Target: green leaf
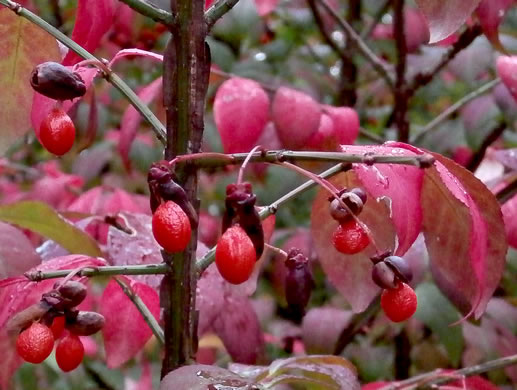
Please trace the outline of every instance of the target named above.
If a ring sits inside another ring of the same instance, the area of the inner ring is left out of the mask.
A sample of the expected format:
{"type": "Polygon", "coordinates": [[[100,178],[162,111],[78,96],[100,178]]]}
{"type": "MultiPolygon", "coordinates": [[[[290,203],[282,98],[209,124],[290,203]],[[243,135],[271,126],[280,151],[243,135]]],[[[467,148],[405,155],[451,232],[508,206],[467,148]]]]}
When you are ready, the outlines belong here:
{"type": "Polygon", "coordinates": [[[33,95],[33,91],[29,81],[33,68],[40,63],[53,60],[59,61],[60,57],[58,46],[56,40],[43,30],[6,8],[2,8],[0,12],[0,35],[1,39],[0,52],[0,118],[2,118],[2,126],[0,130],[0,155],[4,154],[7,150],[17,139],[25,134],[31,127],[30,121],[33,95]]]}
{"type": "Polygon", "coordinates": [[[463,338],[461,326],[449,326],[462,318],[454,307],[442,294],[434,284],[429,283],[419,284],[416,290],[418,302],[418,307],[415,316],[433,331],[437,334],[440,341],[445,347],[454,366],[458,366],[461,356],[463,348],[463,338]]]}
{"type": "Polygon", "coordinates": [[[102,256],[102,253],[94,239],[84,232],[65,220],[59,213],[45,203],[34,201],[25,201],[16,203],[0,206],[0,220],[5,222],[14,224],[22,228],[28,229],[45,237],[54,241],[73,254],[82,254],[94,257],[102,256]]]}

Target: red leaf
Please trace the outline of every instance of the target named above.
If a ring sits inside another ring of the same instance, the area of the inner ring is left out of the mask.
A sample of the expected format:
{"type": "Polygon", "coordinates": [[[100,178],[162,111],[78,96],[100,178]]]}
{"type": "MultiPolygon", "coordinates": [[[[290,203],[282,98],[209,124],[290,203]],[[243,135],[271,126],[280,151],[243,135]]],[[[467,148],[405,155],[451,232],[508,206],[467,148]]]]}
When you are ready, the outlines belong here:
{"type": "Polygon", "coordinates": [[[83,213],[100,215],[107,214],[116,214],[122,211],[136,213],[145,213],[147,210],[141,207],[141,205],[134,199],[132,194],[130,194],[123,190],[117,188],[113,189],[107,188],[103,186],[99,186],[91,189],[81,195],[68,207],[68,211],[80,212],[83,213]]]}
{"type": "MultiPolygon", "coordinates": [[[[329,193],[320,189],[313,203],[311,215],[311,231],[316,251],[321,265],[329,280],[351,305],[354,312],[359,312],[365,309],[380,290],[373,282],[371,277],[372,263],[369,258],[376,253],[371,245],[363,251],[355,255],[344,255],[337,251],[332,244],[332,234],[339,224],[330,216],[328,199],[329,193]]],[[[389,216],[389,207],[382,201],[376,202],[370,193],[369,198],[360,216],[361,221],[367,225],[381,251],[394,249],[396,240],[395,231],[389,216]]],[[[347,188],[360,187],[361,184],[353,170],[334,177],[331,181],[338,188],[346,187],[347,188]]]]}
{"type": "Polygon", "coordinates": [[[263,347],[263,338],[257,316],[247,296],[241,294],[222,278],[217,270],[216,266],[212,263],[204,272],[198,284],[197,307],[200,311],[198,332],[200,336],[207,332],[214,332],[220,337],[229,353],[235,362],[254,363],[263,347]]]}
{"type": "Polygon", "coordinates": [[[493,45],[499,50],[503,51],[503,48],[500,42],[498,30],[500,24],[509,8],[514,2],[514,0],[482,0],[479,5],[476,11],[479,20],[484,33],[493,45]]]}
{"type": "Polygon", "coordinates": [[[453,33],[458,30],[477,7],[480,0],[416,0],[417,4],[426,17],[430,30],[430,39],[429,43],[434,43],[443,40],[453,33]]]}
{"type": "Polygon", "coordinates": [[[515,196],[505,202],[501,208],[504,220],[506,234],[508,241],[509,245],[513,247],[513,248],[517,248],[517,196],[515,196]]]}
{"type": "Polygon", "coordinates": [[[184,366],[172,371],[165,376],[160,384],[159,390],[194,390],[217,389],[225,389],[229,390],[251,388],[250,380],[243,378],[236,374],[223,368],[215,366],[197,364],[184,366]]]}
{"type": "MultiPolygon", "coordinates": [[[[103,36],[111,27],[113,23],[114,11],[114,0],[79,0],[77,8],[76,20],[72,34],[72,39],[92,54],[97,49],[103,36]]],[[[71,51],[69,51],[63,62],[64,65],[72,65],[82,60],[78,55],[71,51]]]]}
{"type": "MultiPolygon", "coordinates": [[[[420,199],[423,176],[423,170],[416,167],[392,164],[377,164],[371,167],[364,164],[354,164],[354,169],[360,180],[366,189],[373,197],[378,199],[386,196],[391,200],[392,220],[397,232],[398,242],[396,254],[401,256],[409,249],[421,230],[422,214],[420,199]]],[[[382,146],[342,146],[342,151],[346,153],[356,153],[363,154],[367,152],[386,155],[415,156],[415,152],[403,148],[403,144],[387,143],[382,146]]]]}
{"type": "MultiPolygon", "coordinates": [[[[124,113],[121,121],[120,138],[118,148],[125,165],[128,170],[130,167],[129,154],[132,143],[135,138],[142,119],[140,114],[131,104],[124,113]]],[[[142,102],[148,105],[162,91],[162,78],[160,77],[141,89],[137,96],[142,100],[142,102]]]]}
{"type": "MultiPolygon", "coordinates": [[[[31,120],[32,126],[38,139],[39,139],[40,124],[50,111],[56,104],[56,100],[44,96],[35,92],[32,102],[31,120]]],[[[82,78],[88,90],[91,86],[93,81],[99,72],[98,69],[94,68],[79,67],[76,71],[82,78]]],[[[63,102],[62,109],[67,112],[83,98],[79,97],[75,99],[63,102]]]]}
{"type": "Polygon", "coordinates": [[[480,317],[499,282],[504,268],[507,246],[501,212],[497,201],[491,192],[476,178],[468,171],[441,155],[435,154],[437,161],[434,169],[427,169],[424,179],[422,198],[422,206],[424,211],[423,228],[427,248],[429,253],[432,273],[439,288],[465,314],[474,314],[476,318],[480,317]]]}
{"type": "Polygon", "coordinates": [[[24,272],[37,265],[42,261],[36,252],[31,242],[22,231],[8,224],[0,222],[0,278],[5,278],[23,274],[24,272]]]}
{"type": "Polygon", "coordinates": [[[335,140],[335,131],[334,124],[330,116],[322,114],[318,130],[311,136],[307,143],[307,149],[312,150],[335,150],[339,143],[335,140]]]}
{"type": "MultiPolygon", "coordinates": [[[[104,315],[106,322],[102,330],[106,352],[107,366],[110,368],[117,368],[132,358],[141,350],[152,335],[152,332],[139,311],[123,291],[115,280],[111,280],[105,289],[100,302],[100,313],[104,315]]],[[[137,282],[127,277],[121,277],[143,301],[156,319],[159,320],[160,311],[158,295],[154,289],[142,283],[137,282]]]]}
{"type": "Polygon", "coordinates": [[[340,107],[324,106],[324,109],[331,118],[334,124],[334,132],[338,143],[343,144],[353,144],[358,137],[360,124],[358,114],[353,108],[347,107],[340,107]]]}
{"type": "Polygon", "coordinates": [[[276,7],[278,2],[278,0],[255,0],[255,5],[257,9],[257,14],[258,12],[259,16],[264,17],[271,13],[276,7]]]}
{"type": "Polygon", "coordinates": [[[272,106],[272,114],[279,138],[285,148],[296,149],[304,147],[306,143],[317,131],[320,125],[321,109],[318,103],[310,96],[302,92],[285,87],[282,87],[277,90],[272,106]]]}
{"type": "Polygon", "coordinates": [[[503,82],[510,92],[517,101],[517,78],[514,77],[517,71],[517,56],[499,56],[496,61],[496,66],[497,72],[501,78],[503,82]]]}
{"type": "Polygon", "coordinates": [[[257,82],[247,79],[234,77],[224,82],[217,91],[214,102],[214,119],[219,132],[225,153],[248,152],[255,146],[267,123],[269,118],[269,98],[262,88],[257,82]]]}
{"type": "Polygon", "coordinates": [[[332,307],[320,307],[309,310],[303,319],[302,326],[302,335],[305,348],[309,354],[333,354],[337,342],[340,334],[350,321],[353,313],[351,312],[332,307]]]}

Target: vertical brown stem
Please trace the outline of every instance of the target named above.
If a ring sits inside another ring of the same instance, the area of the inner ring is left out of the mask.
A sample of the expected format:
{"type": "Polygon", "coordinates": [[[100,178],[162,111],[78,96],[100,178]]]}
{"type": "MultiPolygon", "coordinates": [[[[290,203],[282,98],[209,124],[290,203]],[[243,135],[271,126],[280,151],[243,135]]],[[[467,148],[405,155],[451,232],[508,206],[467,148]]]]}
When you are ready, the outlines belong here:
{"type": "Polygon", "coordinates": [[[404,6],[404,0],[393,0],[394,18],[394,35],[397,51],[396,79],[394,89],[395,104],[394,111],[394,121],[398,131],[398,140],[404,142],[408,142],[409,138],[409,124],[407,116],[408,106],[410,96],[408,92],[407,84],[405,79],[406,69],[407,50],[405,33],[404,6]]]}
{"type": "MultiPolygon", "coordinates": [[[[176,18],[176,23],[171,27],[172,36],[166,48],[164,62],[164,103],[167,121],[167,144],[164,157],[169,160],[178,155],[189,153],[196,153],[200,151],[203,129],[204,97],[207,90],[210,61],[208,50],[205,41],[207,30],[204,20],[204,1],[171,0],[171,9],[176,18]]],[[[170,270],[164,277],[161,287],[161,305],[164,310],[165,354],[162,367],[162,377],[174,369],[186,363],[194,357],[197,347],[197,326],[195,306],[195,295],[197,281],[195,267],[195,256],[197,244],[197,230],[194,226],[189,247],[182,253],[172,254],[164,254],[164,260],[171,265],[170,270]]],[[[199,211],[199,202],[197,198],[197,171],[192,167],[187,165],[183,169],[176,171],[178,182],[182,185],[195,208],[199,211]]]]}
{"type": "MultiPolygon", "coordinates": [[[[356,89],[357,79],[357,67],[353,60],[354,58],[355,52],[353,48],[349,48],[342,57],[341,76],[339,82],[339,95],[337,101],[338,105],[354,106],[357,100],[357,93],[356,89]]],[[[348,3],[347,21],[357,30],[357,22],[361,20],[361,0],[350,0],[348,3]]]]}

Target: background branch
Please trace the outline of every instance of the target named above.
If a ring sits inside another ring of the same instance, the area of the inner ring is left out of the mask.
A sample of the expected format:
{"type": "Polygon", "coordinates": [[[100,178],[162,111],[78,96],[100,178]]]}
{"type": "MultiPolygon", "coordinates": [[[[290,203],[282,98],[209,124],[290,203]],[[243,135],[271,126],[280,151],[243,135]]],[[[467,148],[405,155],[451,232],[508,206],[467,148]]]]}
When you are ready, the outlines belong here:
{"type": "Polygon", "coordinates": [[[394,28],[394,36],[397,52],[396,79],[394,89],[395,104],[393,118],[398,131],[398,140],[402,142],[407,142],[409,138],[409,123],[407,118],[407,114],[409,102],[411,96],[407,88],[405,77],[406,73],[407,47],[406,43],[405,26],[404,0],[393,0],[394,18],[393,24],[394,28]]]}
{"type": "Polygon", "coordinates": [[[142,15],[150,18],[157,22],[159,22],[169,26],[174,23],[174,15],[160,8],[154,6],[150,3],[140,0],[119,0],[127,5],[142,15]]]}
{"type": "Polygon", "coordinates": [[[484,157],[489,146],[493,144],[504,132],[507,127],[507,123],[503,121],[490,132],[483,141],[480,147],[473,156],[472,156],[467,165],[466,168],[472,172],[474,172],[478,168],[482,161],[484,157]]]}
{"type": "Polygon", "coordinates": [[[210,30],[216,22],[219,19],[232,9],[238,2],[240,0],[217,0],[215,4],[214,4],[206,11],[204,16],[205,20],[208,30],[210,30]]]}

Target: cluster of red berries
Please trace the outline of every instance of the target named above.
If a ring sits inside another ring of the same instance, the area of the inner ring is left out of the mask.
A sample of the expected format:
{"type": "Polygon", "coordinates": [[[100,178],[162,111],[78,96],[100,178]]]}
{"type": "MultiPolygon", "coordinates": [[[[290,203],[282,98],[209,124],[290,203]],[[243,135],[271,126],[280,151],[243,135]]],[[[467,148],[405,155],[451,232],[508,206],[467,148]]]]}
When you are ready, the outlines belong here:
{"type": "Polygon", "coordinates": [[[73,370],[82,362],[84,355],[84,347],[79,337],[91,335],[99,331],[104,325],[104,317],[97,312],[78,311],[75,307],[83,301],[87,293],[86,287],[82,283],[74,281],[68,281],[61,285],[56,285],[54,289],[42,295],[41,301],[16,314],[9,322],[8,329],[22,329],[17,338],[16,345],[17,354],[24,360],[34,364],[42,363],[51,353],[55,343],[57,343],[55,355],[58,366],[65,372],[73,370]]]}
{"type": "Polygon", "coordinates": [[[366,248],[370,243],[369,235],[357,220],[356,216],[360,214],[367,199],[366,193],[360,188],[354,188],[349,191],[345,189],[339,193],[340,200],[333,197],[329,198],[330,204],[330,211],[331,215],[339,224],[334,233],[332,239],[334,247],[341,253],[349,255],[357,254],[366,248]]]}

